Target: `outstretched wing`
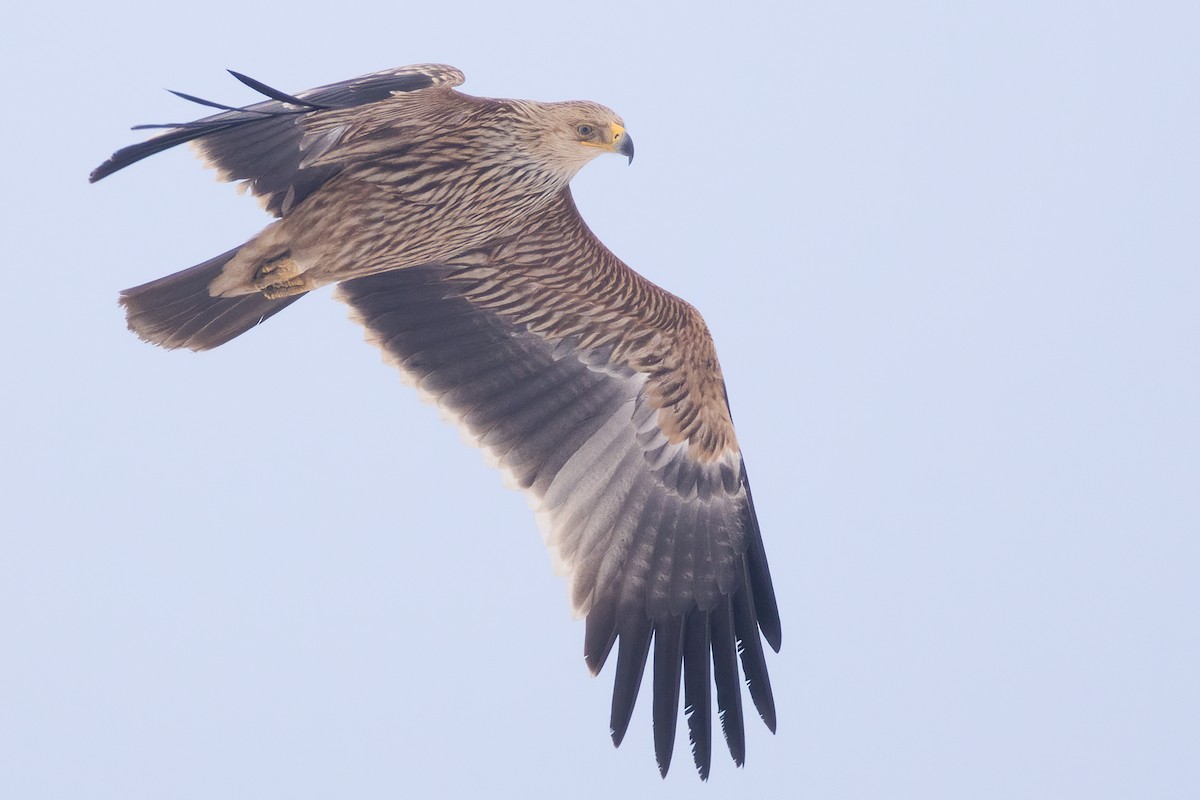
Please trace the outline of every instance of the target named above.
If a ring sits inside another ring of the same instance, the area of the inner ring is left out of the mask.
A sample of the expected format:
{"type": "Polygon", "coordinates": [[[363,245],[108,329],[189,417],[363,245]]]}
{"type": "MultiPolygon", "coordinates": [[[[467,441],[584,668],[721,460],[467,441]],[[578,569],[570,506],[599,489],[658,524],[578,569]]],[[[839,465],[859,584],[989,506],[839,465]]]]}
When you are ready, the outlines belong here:
{"type": "Polygon", "coordinates": [[[314,118],[325,112],[356,107],[386,100],[394,96],[436,87],[450,88],[461,84],[465,78],[458,69],[444,65],[426,64],[387,70],[289,95],[238,73],[231,73],[238,79],[271,99],[238,109],[176,92],[185,99],[225,111],[193,122],[136,126],[140,128],[168,128],[167,133],[119,150],[91,173],[89,180],[95,182],[137,161],[185,142],[195,142],[203,158],[218,170],[222,180],[243,180],[274,216],[283,216],[342,169],[339,164],[312,164],[336,144],[341,129],[332,126],[312,131],[314,118]]]}
{"type": "Polygon", "coordinates": [[[626,732],[652,642],[654,646],[653,713],[656,754],[663,775],[670,764],[682,681],[694,758],[702,777],[708,776],[711,751],[711,688],[714,684],[726,741],[739,766],[745,757],[737,652],[754,705],[772,731],[776,716],[759,632],[776,651],[781,640],[778,612],[751,496],[710,335],[696,310],[629,270],[593,237],[566,192],[525,231],[448,264],[423,266],[346,281],[337,291],[387,358],[473,437],[532,499],[556,565],[568,577],[573,608],[586,616],[585,659],[598,674],[615,642],[619,642],[611,719],[612,737],[618,745],[626,732]]]}

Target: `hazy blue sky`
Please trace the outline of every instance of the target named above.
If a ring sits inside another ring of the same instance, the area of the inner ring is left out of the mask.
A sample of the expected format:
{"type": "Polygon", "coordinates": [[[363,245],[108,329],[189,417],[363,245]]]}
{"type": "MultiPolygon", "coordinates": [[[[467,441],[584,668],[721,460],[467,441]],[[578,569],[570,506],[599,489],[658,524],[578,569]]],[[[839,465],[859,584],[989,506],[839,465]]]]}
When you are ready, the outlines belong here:
{"type": "Polygon", "coordinates": [[[33,6],[7,11],[0,51],[5,76],[3,525],[0,554],[0,796],[7,798],[284,798],[458,796],[650,797],[1189,798],[1200,796],[1200,355],[1200,12],[1194,2],[871,3],[682,5],[654,11],[629,3],[325,3],[117,3],[33,6]],[[86,174],[116,148],[139,139],[129,124],[183,120],[201,111],[161,91],[168,87],[235,104],[253,97],[222,70],[233,67],[289,91],[422,60],[462,67],[471,94],[601,101],[622,113],[639,151],[634,165],[602,158],[575,181],[577,199],[594,230],[625,261],[702,309],[718,342],[783,613],[784,650],[769,660],[780,716],[778,736],[752,721],[743,771],[716,749],[710,785],[697,783],[681,735],[669,780],[656,776],[645,694],[624,747],[614,752],[607,731],[611,669],[593,681],[582,662],[582,637],[523,500],[381,361],[325,290],[224,348],[202,355],[154,350],[125,331],[117,291],[188,266],[239,244],[269,221],[253,201],[216,182],[185,149],[159,156],[91,187],[86,174]]]}

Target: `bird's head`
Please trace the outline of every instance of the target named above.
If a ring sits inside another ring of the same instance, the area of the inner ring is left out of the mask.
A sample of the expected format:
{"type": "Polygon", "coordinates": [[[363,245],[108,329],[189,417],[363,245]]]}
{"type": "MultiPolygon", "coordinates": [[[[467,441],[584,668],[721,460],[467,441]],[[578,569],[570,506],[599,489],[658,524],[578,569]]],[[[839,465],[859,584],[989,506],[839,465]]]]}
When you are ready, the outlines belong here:
{"type": "Polygon", "coordinates": [[[626,156],[631,163],[634,153],[633,141],[626,131],[622,120],[616,113],[604,106],[592,102],[575,101],[569,102],[539,104],[541,136],[538,143],[539,149],[559,167],[572,174],[598,155],[606,153],[615,153],[626,156]]]}

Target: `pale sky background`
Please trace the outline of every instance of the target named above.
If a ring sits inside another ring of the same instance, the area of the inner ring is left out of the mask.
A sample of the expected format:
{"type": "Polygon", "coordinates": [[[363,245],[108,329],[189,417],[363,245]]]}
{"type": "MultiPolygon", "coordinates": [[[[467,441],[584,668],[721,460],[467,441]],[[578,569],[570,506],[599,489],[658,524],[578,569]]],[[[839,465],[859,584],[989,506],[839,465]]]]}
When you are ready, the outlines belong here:
{"type": "Polygon", "coordinates": [[[528,3],[212,3],[117,3],[29,5],[7,11],[0,53],[4,74],[3,534],[0,543],[0,793],[3,798],[382,798],[413,797],[1194,798],[1200,796],[1200,313],[1200,12],[1195,3],[1116,2],[724,4],[528,3]],[[223,253],[268,223],[254,201],[219,183],[183,148],[89,186],[86,174],[115,149],[140,139],[130,124],[189,119],[204,112],[161,91],[169,87],[237,105],[255,98],[223,71],[230,67],[290,91],[423,60],[458,65],[476,95],[603,101],[625,117],[639,157],[594,162],[574,183],[586,219],[618,256],[702,310],[718,342],[783,615],[783,651],[769,658],[780,718],[776,737],[748,718],[748,766],[738,771],[718,744],[708,786],[694,778],[682,727],[670,776],[661,782],[654,765],[646,687],[625,745],[614,751],[607,730],[612,667],[591,680],[582,661],[583,623],[573,620],[525,502],[387,368],[326,289],[227,346],[203,355],[155,350],[126,332],[116,292],[223,253]]]}

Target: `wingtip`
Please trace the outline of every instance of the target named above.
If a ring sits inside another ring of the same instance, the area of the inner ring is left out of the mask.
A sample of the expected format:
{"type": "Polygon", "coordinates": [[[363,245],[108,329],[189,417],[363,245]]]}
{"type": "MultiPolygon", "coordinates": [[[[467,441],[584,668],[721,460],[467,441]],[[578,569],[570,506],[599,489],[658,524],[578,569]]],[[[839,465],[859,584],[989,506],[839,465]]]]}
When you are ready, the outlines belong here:
{"type": "Polygon", "coordinates": [[[776,654],[780,651],[782,634],[779,616],[772,592],[764,608],[760,609],[757,603],[758,599],[756,596],[756,613],[758,626],[763,638],[776,654]]]}
{"type": "Polygon", "coordinates": [[[665,778],[671,766],[674,747],[674,730],[672,729],[667,737],[660,737],[657,729],[655,732],[655,751],[656,761],[661,777],[665,778]]]}
{"type": "Polygon", "coordinates": [[[610,736],[612,740],[614,748],[619,748],[622,742],[626,732],[627,726],[624,728],[615,728],[610,726],[610,736]]]}
{"type": "Polygon", "coordinates": [[[765,725],[772,734],[776,734],[777,718],[773,695],[769,681],[764,671],[756,686],[753,679],[746,680],[746,684],[760,717],[765,725]]]}
{"type": "Polygon", "coordinates": [[[615,619],[610,606],[592,607],[587,616],[584,641],[584,654],[585,662],[592,676],[598,676],[605,665],[616,639],[615,619]]]}
{"type": "Polygon", "coordinates": [[[121,169],[126,164],[118,163],[117,156],[119,152],[107,159],[95,168],[89,173],[88,180],[89,184],[93,184],[105,178],[121,169]]]}

